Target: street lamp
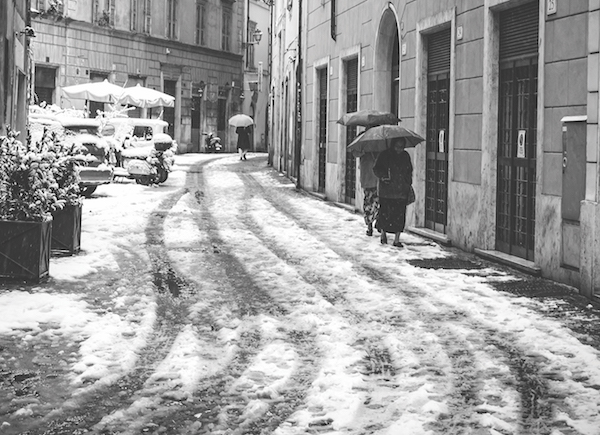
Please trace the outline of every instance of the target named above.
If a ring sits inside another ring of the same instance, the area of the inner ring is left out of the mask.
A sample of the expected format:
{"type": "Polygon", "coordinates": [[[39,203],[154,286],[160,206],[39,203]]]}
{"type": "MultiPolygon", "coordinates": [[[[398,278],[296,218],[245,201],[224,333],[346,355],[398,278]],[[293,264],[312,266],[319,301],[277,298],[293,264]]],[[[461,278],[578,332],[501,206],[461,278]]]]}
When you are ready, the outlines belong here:
{"type": "Polygon", "coordinates": [[[247,42],[248,45],[252,45],[259,44],[262,38],[263,33],[262,32],[261,30],[257,28],[253,33],[252,36],[254,41],[252,42],[247,42]]]}

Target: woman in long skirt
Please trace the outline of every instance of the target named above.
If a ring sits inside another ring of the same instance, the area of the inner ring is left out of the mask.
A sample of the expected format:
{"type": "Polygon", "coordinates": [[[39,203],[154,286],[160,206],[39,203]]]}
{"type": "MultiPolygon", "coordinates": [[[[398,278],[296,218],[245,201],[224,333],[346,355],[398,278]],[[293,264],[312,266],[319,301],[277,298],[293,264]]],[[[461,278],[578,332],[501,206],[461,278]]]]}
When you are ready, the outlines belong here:
{"type": "Polygon", "coordinates": [[[395,234],[393,245],[399,247],[403,246],[400,240],[400,235],[405,230],[406,210],[412,184],[412,173],[413,169],[410,156],[405,149],[405,139],[398,139],[393,142],[391,147],[381,153],[377,159],[373,168],[373,172],[377,176],[378,180],[379,212],[376,227],[381,233],[380,240],[382,244],[387,244],[387,233],[390,232],[395,234]]]}

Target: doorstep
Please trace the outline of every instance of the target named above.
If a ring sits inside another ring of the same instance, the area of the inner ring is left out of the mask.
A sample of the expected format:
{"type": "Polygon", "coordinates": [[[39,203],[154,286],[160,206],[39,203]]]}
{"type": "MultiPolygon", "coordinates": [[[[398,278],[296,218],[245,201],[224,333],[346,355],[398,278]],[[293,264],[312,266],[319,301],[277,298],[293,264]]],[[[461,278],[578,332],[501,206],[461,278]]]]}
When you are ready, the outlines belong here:
{"type": "Polygon", "coordinates": [[[326,201],[326,195],[318,192],[311,191],[305,190],[305,192],[306,192],[312,196],[313,196],[324,201],[326,201]]]}
{"type": "Polygon", "coordinates": [[[448,236],[442,233],[437,232],[427,228],[419,227],[408,227],[407,230],[413,233],[429,239],[431,239],[439,243],[444,246],[451,246],[451,241],[448,236]]]}
{"type": "Polygon", "coordinates": [[[475,248],[474,253],[480,257],[506,265],[535,276],[541,276],[541,268],[533,262],[495,250],[486,250],[475,248]]]}
{"type": "Polygon", "coordinates": [[[344,209],[352,213],[356,213],[357,211],[354,205],[345,203],[335,202],[333,202],[331,203],[337,207],[344,209]]]}

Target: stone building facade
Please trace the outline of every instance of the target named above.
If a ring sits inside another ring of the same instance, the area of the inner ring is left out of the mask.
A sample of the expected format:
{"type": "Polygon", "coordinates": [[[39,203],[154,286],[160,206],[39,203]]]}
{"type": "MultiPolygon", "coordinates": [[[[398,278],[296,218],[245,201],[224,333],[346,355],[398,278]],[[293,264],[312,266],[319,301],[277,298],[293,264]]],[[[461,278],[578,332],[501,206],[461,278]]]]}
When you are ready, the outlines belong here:
{"type": "MultiPolygon", "coordinates": [[[[121,86],[133,86],[138,83],[167,93],[176,97],[174,108],[165,108],[162,117],[171,124],[171,133],[180,145],[180,151],[199,151],[203,149],[203,132],[212,131],[220,135],[227,150],[235,150],[235,137],[226,121],[231,115],[240,111],[243,81],[243,56],[242,35],[245,17],[243,3],[232,0],[163,1],[149,0],[118,1],[112,0],[35,0],[32,5],[32,24],[38,34],[32,49],[35,63],[35,88],[38,99],[67,107],[83,107],[84,101],[66,101],[59,90],[64,86],[106,79],[121,86]]],[[[101,104],[92,103],[91,112],[105,107],[101,104]]],[[[158,110],[154,109],[150,116],[159,116],[158,110]]]]}
{"type": "MultiPolygon", "coordinates": [[[[410,230],[576,287],[587,296],[600,295],[600,247],[598,90],[600,2],[593,0],[477,0],[469,1],[401,0],[303,0],[307,20],[301,34],[305,84],[303,95],[303,139],[300,165],[302,188],[354,209],[361,210],[360,168],[345,147],[358,132],[335,123],[346,112],[368,108],[397,112],[404,125],[427,139],[411,150],[417,201],[408,208],[410,230]]],[[[274,119],[290,108],[275,106],[274,119]]]]}
{"type": "MultiPolygon", "coordinates": [[[[0,134],[5,134],[7,124],[15,131],[25,132],[28,106],[31,90],[29,77],[31,64],[29,53],[30,42],[34,36],[28,21],[29,0],[3,0],[0,5],[0,134]]],[[[25,136],[21,134],[18,139],[25,140],[25,136]]]]}

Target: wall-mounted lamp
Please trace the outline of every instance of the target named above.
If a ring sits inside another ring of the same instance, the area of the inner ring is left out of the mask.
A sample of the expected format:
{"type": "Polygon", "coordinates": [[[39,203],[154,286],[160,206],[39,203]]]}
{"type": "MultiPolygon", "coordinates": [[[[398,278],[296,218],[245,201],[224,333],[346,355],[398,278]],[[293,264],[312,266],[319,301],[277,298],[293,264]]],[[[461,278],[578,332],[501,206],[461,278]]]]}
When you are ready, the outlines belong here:
{"type": "Polygon", "coordinates": [[[285,55],[289,53],[289,59],[292,63],[293,62],[296,60],[297,54],[297,49],[295,48],[290,48],[285,51],[285,55]]]}
{"type": "Polygon", "coordinates": [[[245,44],[249,45],[252,45],[259,44],[262,38],[262,36],[263,34],[261,30],[257,28],[253,33],[252,35],[253,39],[253,42],[248,42],[245,44]]]}
{"type": "Polygon", "coordinates": [[[24,35],[25,37],[29,37],[33,38],[36,37],[35,31],[32,27],[28,26],[27,25],[24,29],[16,33],[18,35],[24,35]]]}
{"type": "Polygon", "coordinates": [[[165,51],[167,55],[171,54],[171,50],[168,48],[167,47],[165,51]]]}

